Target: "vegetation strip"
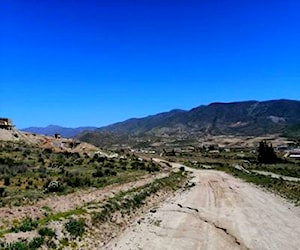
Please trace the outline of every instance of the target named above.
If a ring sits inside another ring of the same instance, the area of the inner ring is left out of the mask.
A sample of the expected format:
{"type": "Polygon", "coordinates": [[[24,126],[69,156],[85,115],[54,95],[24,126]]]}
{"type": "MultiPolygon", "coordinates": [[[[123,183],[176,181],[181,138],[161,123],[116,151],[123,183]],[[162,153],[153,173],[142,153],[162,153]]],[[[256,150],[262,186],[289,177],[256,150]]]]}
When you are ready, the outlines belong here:
{"type": "Polygon", "coordinates": [[[101,207],[101,211],[94,213],[92,218],[94,223],[100,222],[104,222],[108,220],[114,212],[118,211],[127,213],[133,211],[138,208],[142,206],[147,198],[152,195],[163,189],[163,188],[168,189],[175,190],[182,187],[182,183],[186,181],[187,177],[187,172],[183,171],[178,172],[171,172],[169,176],[164,178],[155,180],[154,182],[150,183],[138,188],[131,189],[126,192],[122,192],[115,196],[107,200],[101,207]]]}

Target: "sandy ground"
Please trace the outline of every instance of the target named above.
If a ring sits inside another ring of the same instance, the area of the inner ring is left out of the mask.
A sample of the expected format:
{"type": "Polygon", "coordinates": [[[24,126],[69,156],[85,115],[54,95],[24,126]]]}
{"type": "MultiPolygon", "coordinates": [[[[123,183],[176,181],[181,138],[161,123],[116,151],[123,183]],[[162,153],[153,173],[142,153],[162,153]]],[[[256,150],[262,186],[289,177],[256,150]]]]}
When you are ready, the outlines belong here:
{"type": "Polygon", "coordinates": [[[300,248],[300,219],[299,208],[294,207],[283,199],[224,173],[210,170],[193,170],[195,176],[194,181],[196,186],[169,199],[158,208],[155,213],[151,212],[144,215],[139,221],[128,228],[118,237],[106,245],[104,249],[138,249],[149,250],[157,249],[161,250],[166,249],[220,249],[224,250],[229,249],[280,249],[287,250],[300,248]]]}

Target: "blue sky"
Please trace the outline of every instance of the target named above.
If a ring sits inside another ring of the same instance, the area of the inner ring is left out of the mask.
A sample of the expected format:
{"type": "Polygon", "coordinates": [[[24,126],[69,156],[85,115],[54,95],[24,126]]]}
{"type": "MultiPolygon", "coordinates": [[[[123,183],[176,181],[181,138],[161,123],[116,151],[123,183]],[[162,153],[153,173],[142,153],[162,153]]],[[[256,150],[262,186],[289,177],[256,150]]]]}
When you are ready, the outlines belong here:
{"type": "Polygon", "coordinates": [[[300,1],[295,0],[269,1],[198,0],[148,1],[139,0],[73,1],[3,0],[0,5],[0,116],[11,117],[18,128],[55,124],[71,127],[88,125],[101,126],[133,117],[140,117],[177,108],[188,109],[213,102],[225,102],[247,100],[262,100],[286,98],[299,100],[300,92],[300,1]]]}

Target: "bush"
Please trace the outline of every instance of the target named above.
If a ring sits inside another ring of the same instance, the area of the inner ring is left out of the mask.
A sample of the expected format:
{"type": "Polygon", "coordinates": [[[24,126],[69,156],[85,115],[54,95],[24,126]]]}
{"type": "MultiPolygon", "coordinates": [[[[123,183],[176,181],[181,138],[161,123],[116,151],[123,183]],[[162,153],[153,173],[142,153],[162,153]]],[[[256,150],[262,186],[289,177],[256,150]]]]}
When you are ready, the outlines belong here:
{"type": "Polygon", "coordinates": [[[103,177],[104,175],[103,171],[99,170],[98,170],[91,175],[94,177],[103,177]]]}
{"type": "MultiPolygon", "coordinates": [[[[29,241],[20,241],[7,244],[4,248],[6,250],[35,250],[39,248],[43,245],[44,241],[44,238],[42,237],[35,237],[37,238],[33,238],[32,241],[28,242],[29,241]]],[[[3,249],[2,247],[1,249],[3,249]]]]}
{"type": "Polygon", "coordinates": [[[144,170],[146,167],[145,163],[137,160],[131,163],[131,168],[135,170],[142,169],[140,170],[144,170]]]}
{"type": "Polygon", "coordinates": [[[110,168],[105,168],[104,173],[105,176],[116,176],[117,174],[118,173],[114,170],[108,169],[110,168]]]}
{"type": "Polygon", "coordinates": [[[159,171],[160,170],[159,166],[153,163],[150,163],[152,164],[148,164],[150,165],[146,167],[146,169],[149,173],[159,171]]]}
{"type": "Polygon", "coordinates": [[[75,238],[76,238],[83,235],[85,231],[85,223],[83,219],[78,220],[74,219],[70,219],[66,224],[65,222],[65,228],[70,234],[72,236],[75,238]]]}
{"type": "Polygon", "coordinates": [[[84,187],[91,186],[92,183],[90,178],[88,177],[74,176],[64,177],[64,183],[65,181],[67,185],[74,188],[79,187],[84,187]]]}
{"type": "Polygon", "coordinates": [[[29,248],[27,242],[18,241],[18,242],[9,243],[4,249],[7,250],[29,250],[29,248]]]}
{"type": "Polygon", "coordinates": [[[10,177],[6,176],[4,178],[4,184],[5,186],[9,186],[10,184],[10,177]]]}
{"type": "Polygon", "coordinates": [[[39,247],[43,245],[44,241],[44,237],[35,237],[37,238],[33,238],[33,240],[29,242],[28,246],[30,250],[34,250],[39,248],[39,247]]]}
{"type": "Polygon", "coordinates": [[[31,231],[36,228],[37,228],[38,224],[39,223],[31,218],[25,218],[20,225],[12,228],[11,231],[14,232],[18,232],[22,231],[23,232],[31,231]]]}
{"type": "Polygon", "coordinates": [[[42,166],[38,168],[38,172],[43,174],[47,173],[47,171],[46,167],[45,167],[42,166]]]}
{"type": "Polygon", "coordinates": [[[5,188],[4,187],[0,187],[0,197],[5,197],[5,188]]]}
{"type": "Polygon", "coordinates": [[[55,233],[53,229],[46,227],[44,228],[39,229],[38,233],[40,234],[38,235],[45,236],[49,236],[51,238],[55,236],[55,233]]]}
{"type": "Polygon", "coordinates": [[[112,176],[117,176],[117,172],[114,170],[112,170],[111,173],[112,176]]]}

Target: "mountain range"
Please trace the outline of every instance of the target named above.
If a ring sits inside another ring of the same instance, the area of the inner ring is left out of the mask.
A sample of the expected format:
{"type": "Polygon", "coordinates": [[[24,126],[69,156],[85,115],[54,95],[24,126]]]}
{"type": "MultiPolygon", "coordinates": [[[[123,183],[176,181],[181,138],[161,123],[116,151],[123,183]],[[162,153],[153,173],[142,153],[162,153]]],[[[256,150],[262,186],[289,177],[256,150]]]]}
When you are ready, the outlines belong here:
{"type": "Polygon", "coordinates": [[[273,100],[261,102],[257,101],[252,101],[225,103],[212,103],[208,105],[202,105],[188,111],[182,110],[174,110],[167,112],[149,116],[144,118],[140,118],[130,119],[126,121],[100,128],[98,131],[115,132],[136,135],[146,134],[151,135],[172,135],[177,134],[196,135],[202,135],[206,134],[215,135],[227,134],[240,135],[251,135],[255,136],[267,134],[282,133],[291,126],[300,124],[300,101],[286,100],[273,100]]]}
{"type": "Polygon", "coordinates": [[[52,125],[45,128],[35,128],[35,127],[24,129],[24,131],[49,135],[56,133],[60,133],[63,137],[72,137],[76,136],[80,139],[87,140],[106,140],[105,138],[125,139],[129,136],[134,137],[144,136],[169,137],[189,139],[205,135],[247,135],[256,136],[276,133],[293,135],[295,130],[299,135],[300,125],[300,101],[280,99],[282,100],[258,101],[249,101],[226,103],[218,102],[199,106],[190,110],[183,110],[175,109],[170,111],[148,116],[143,118],[134,118],[107,126],[99,128],[91,127],[82,127],[74,129],[61,127],[52,125]]]}
{"type": "Polygon", "coordinates": [[[75,137],[79,134],[84,131],[92,131],[96,129],[96,127],[88,127],[90,126],[85,127],[71,128],[63,127],[55,125],[50,125],[46,127],[31,127],[22,129],[22,131],[32,133],[40,134],[44,135],[51,136],[55,134],[60,134],[62,137],[66,138],[70,138],[75,137]]]}

